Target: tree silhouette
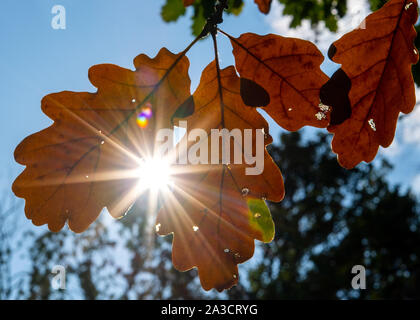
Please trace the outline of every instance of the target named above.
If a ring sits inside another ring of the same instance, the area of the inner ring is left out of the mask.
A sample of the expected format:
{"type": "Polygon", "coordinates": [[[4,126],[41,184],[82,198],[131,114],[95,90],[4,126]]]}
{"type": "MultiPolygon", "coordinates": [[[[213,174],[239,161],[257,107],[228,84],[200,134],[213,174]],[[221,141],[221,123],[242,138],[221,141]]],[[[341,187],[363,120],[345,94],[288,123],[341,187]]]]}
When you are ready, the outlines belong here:
{"type": "MultiPolygon", "coordinates": [[[[270,153],[281,168],[289,173],[285,180],[286,198],[280,203],[271,203],[270,207],[276,227],[276,236],[271,244],[258,247],[263,258],[250,266],[248,272],[240,267],[241,284],[226,292],[227,297],[238,299],[335,299],[339,298],[373,299],[420,298],[419,267],[420,260],[416,247],[420,239],[420,217],[419,204],[411,194],[389,184],[385,178],[392,168],[385,160],[374,165],[361,165],[350,171],[339,166],[334,156],[329,151],[329,136],[320,133],[316,139],[305,142],[300,133],[281,134],[280,144],[270,147],[270,153]],[[353,290],[351,286],[353,265],[362,265],[366,267],[366,290],[353,290]]],[[[32,265],[28,280],[30,289],[22,297],[33,299],[60,298],[113,299],[192,299],[226,297],[212,292],[208,296],[202,291],[194,270],[181,274],[173,268],[171,262],[171,239],[155,236],[147,208],[147,195],[143,195],[131,209],[129,213],[111,228],[102,220],[97,221],[85,233],[77,234],[67,231],[56,233],[46,232],[40,235],[32,235],[30,253],[32,265]],[[66,265],[69,277],[68,290],[56,291],[51,289],[51,267],[58,263],[66,265]]]]}
{"type": "Polygon", "coordinates": [[[302,143],[302,137],[297,133],[281,136],[281,143],[271,149],[272,157],[290,174],[285,178],[286,196],[282,203],[270,205],[276,228],[276,238],[270,245],[261,246],[263,259],[248,273],[250,287],[245,297],[263,299],[333,299],[340,298],[353,299],[411,299],[420,297],[419,282],[420,269],[417,248],[420,238],[420,213],[418,203],[409,192],[403,192],[397,187],[391,187],[385,179],[391,168],[385,160],[380,164],[359,165],[356,169],[346,170],[340,167],[328,151],[328,137],[320,134],[317,139],[306,144],[302,143]],[[363,265],[366,269],[366,290],[353,290],[351,286],[352,270],[353,265],[363,265]]]}
{"type": "Polygon", "coordinates": [[[172,267],[171,256],[171,238],[156,237],[147,209],[148,195],[143,195],[133,206],[123,219],[109,223],[100,219],[83,233],[76,234],[67,229],[57,233],[46,231],[39,235],[31,233],[27,241],[33,243],[28,252],[28,257],[31,262],[31,267],[26,279],[29,283],[27,292],[23,293],[21,297],[28,299],[165,299],[194,299],[203,297],[194,271],[184,273],[180,273],[172,267]],[[62,265],[66,268],[67,281],[66,290],[54,290],[51,285],[53,275],[51,271],[52,267],[57,264],[62,265]]]}

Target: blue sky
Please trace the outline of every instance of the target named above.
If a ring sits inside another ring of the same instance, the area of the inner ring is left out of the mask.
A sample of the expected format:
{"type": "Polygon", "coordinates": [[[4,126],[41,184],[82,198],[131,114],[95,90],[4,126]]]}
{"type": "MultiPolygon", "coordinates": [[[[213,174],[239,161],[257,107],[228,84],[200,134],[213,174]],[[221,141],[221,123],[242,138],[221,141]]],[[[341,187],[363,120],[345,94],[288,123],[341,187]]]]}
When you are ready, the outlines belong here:
{"type": "MultiPolygon", "coordinates": [[[[133,68],[132,61],[141,52],[153,57],[162,46],[174,52],[182,51],[192,39],[189,28],[190,22],[187,16],[176,23],[166,24],[160,18],[160,9],[164,1],[126,0],[119,1],[105,0],[2,0],[0,6],[0,40],[3,45],[0,54],[0,104],[3,115],[0,119],[1,140],[0,169],[3,183],[10,173],[16,174],[22,168],[13,161],[13,150],[24,137],[49,125],[51,121],[40,111],[40,101],[46,94],[63,90],[82,91],[95,91],[88,80],[87,73],[90,66],[101,63],[112,63],[128,68],[133,68]],[[51,26],[51,8],[58,3],[66,8],[67,30],[54,30],[51,26]]],[[[234,35],[239,35],[244,28],[259,33],[266,33],[270,27],[251,3],[247,3],[243,15],[239,18],[227,16],[224,28],[234,35]]],[[[201,70],[213,59],[213,50],[208,39],[196,45],[188,54],[191,62],[190,75],[195,88],[201,74],[201,70]]],[[[220,45],[222,65],[232,64],[229,44],[224,38],[220,45]]]]}
{"type": "MultiPolygon", "coordinates": [[[[133,58],[143,52],[153,57],[163,46],[174,52],[182,51],[193,39],[190,33],[190,12],[176,23],[163,23],[160,17],[160,9],[165,0],[0,0],[0,40],[2,44],[0,52],[0,106],[2,114],[0,118],[0,191],[12,195],[10,188],[13,180],[23,168],[14,161],[13,152],[18,143],[25,137],[48,126],[52,122],[41,112],[40,105],[41,98],[50,93],[64,90],[81,91],[95,91],[87,77],[89,66],[102,63],[111,63],[133,69],[133,58]],[[53,5],[63,5],[66,10],[67,30],[55,30],[51,28],[52,10],[53,5]]],[[[420,195],[420,111],[418,107],[414,113],[399,123],[395,143],[385,152],[379,151],[397,167],[390,177],[391,182],[413,187],[420,195]]],[[[246,0],[243,13],[238,17],[226,16],[222,29],[235,36],[247,31],[261,34],[276,33],[314,41],[314,34],[307,23],[296,30],[288,30],[288,18],[281,16],[282,8],[276,1],[269,16],[264,16],[257,10],[253,0],[246,0]]],[[[188,54],[191,64],[190,75],[194,89],[197,85],[203,68],[214,59],[211,41],[207,39],[197,44],[188,54]]],[[[368,10],[364,0],[350,0],[350,13],[340,24],[340,34],[357,26],[368,10]]],[[[230,44],[224,37],[219,36],[219,48],[222,66],[233,64],[230,44]]],[[[318,44],[324,53],[331,42],[339,37],[335,34],[322,31],[318,44]]],[[[23,215],[23,199],[19,199],[21,207],[18,212],[23,228],[36,229],[23,215]]],[[[275,142],[282,130],[270,119],[270,130],[275,142]]],[[[338,66],[327,60],[322,67],[329,76],[338,66]]],[[[309,138],[316,130],[306,128],[305,133],[309,138]]]]}
{"type": "MultiPolygon", "coordinates": [[[[0,0],[0,39],[2,46],[0,53],[0,103],[2,114],[0,118],[0,189],[10,193],[11,182],[23,168],[14,162],[13,151],[17,144],[26,136],[48,126],[52,122],[40,111],[40,100],[47,94],[64,90],[81,91],[91,91],[95,90],[88,80],[87,73],[90,66],[101,63],[112,63],[128,68],[133,68],[132,61],[137,54],[145,53],[153,57],[161,47],[166,47],[173,52],[182,51],[193,38],[190,33],[190,12],[176,23],[165,24],[160,17],[160,9],[165,0],[120,0],[0,0]],[[67,30],[54,30],[51,26],[52,15],[51,10],[54,5],[63,5],[66,10],[67,30]]],[[[396,141],[391,149],[384,153],[397,166],[390,179],[394,182],[408,186],[413,184],[420,193],[420,115],[418,111],[399,124],[396,141]]],[[[293,31],[287,29],[288,19],[281,16],[282,7],[275,1],[270,16],[264,16],[257,10],[253,0],[246,0],[244,11],[239,17],[226,16],[222,29],[235,36],[248,31],[261,34],[272,32],[314,40],[313,32],[307,24],[293,31]]],[[[191,63],[190,74],[194,89],[198,83],[202,70],[213,58],[213,51],[210,40],[208,39],[197,44],[188,54],[191,63]]],[[[364,0],[349,0],[351,5],[350,15],[340,25],[341,34],[347,28],[355,27],[367,11],[364,0]]],[[[222,66],[233,64],[230,43],[220,35],[219,48],[222,66]]],[[[324,31],[319,39],[319,46],[324,51],[338,36],[324,31]]],[[[322,68],[330,75],[338,66],[326,61],[322,68]]],[[[281,130],[276,124],[271,121],[271,133],[276,141],[281,130]]],[[[307,130],[308,135],[312,135],[314,130],[307,130]]]]}

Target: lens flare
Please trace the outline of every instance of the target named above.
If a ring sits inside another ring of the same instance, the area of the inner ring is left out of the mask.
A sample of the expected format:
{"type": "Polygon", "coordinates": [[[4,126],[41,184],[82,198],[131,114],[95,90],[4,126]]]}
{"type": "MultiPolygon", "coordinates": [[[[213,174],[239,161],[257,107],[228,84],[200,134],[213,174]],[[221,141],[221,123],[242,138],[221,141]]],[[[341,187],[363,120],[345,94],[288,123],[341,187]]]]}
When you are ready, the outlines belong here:
{"type": "Polygon", "coordinates": [[[172,185],[173,182],[171,178],[172,173],[170,164],[167,160],[160,158],[152,158],[146,159],[140,162],[136,174],[138,178],[138,183],[139,187],[143,188],[159,190],[163,189],[172,185]]]}
{"type": "Polygon", "coordinates": [[[153,113],[151,108],[149,107],[145,107],[147,108],[143,108],[141,114],[142,114],[148,119],[150,119],[151,118],[153,113]]]}
{"type": "Polygon", "coordinates": [[[150,102],[149,104],[148,102],[146,105],[141,111],[138,115],[136,121],[139,127],[143,128],[147,127],[149,120],[153,115],[153,113],[150,102]]]}
{"type": "Polygon", "coordinates": [[[141,115],[138,115],[137,119],[136,121],[139,127],[144,128],[146,127],[148,123],[148,119],[145,117],[141,115]]]}

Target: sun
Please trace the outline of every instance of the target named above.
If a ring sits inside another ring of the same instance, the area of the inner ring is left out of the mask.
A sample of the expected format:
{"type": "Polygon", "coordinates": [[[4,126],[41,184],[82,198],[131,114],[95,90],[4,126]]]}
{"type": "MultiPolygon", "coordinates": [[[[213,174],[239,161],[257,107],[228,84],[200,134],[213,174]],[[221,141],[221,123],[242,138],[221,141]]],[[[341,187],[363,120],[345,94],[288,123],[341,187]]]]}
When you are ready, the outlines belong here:
{"type": "Polygon", "coordinates": [[[166,158],[153,157],[149,158],[143,159],[139,162],[139,165],[136,171],[136,176],[138,179],[138,183],[137,181],[138,188],[144,189],[148,189],[156,191],[164,191],[173,184],[171,166],[169,162],[166,158]]]}

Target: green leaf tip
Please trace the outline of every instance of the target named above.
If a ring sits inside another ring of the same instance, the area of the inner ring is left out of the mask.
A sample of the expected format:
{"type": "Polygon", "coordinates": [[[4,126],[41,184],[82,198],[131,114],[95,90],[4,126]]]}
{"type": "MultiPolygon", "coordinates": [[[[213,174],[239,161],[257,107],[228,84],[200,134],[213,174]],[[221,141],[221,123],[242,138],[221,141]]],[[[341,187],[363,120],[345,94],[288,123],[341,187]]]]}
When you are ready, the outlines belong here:
{"type": "Polygon", "coordinates": [[[274,238],[275,231],[274,224],[273,219],[272,221],[271,213],[265,201],[260,199],[250,198],[247,201],[249,212],[249,219],[251,227],[252,227],[261,232],[263,242],[267,243],[271,242],[274,238]]]}

